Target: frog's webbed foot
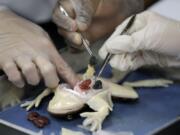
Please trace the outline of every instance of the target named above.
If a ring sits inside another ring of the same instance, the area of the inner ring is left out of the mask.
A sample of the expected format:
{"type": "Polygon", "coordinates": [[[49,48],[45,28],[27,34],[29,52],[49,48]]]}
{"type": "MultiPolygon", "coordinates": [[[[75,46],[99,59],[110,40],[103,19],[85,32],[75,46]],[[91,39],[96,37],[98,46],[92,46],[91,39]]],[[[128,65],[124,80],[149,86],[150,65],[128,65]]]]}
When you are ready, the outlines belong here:
{"type": "Polygon", "coordinates": [[[149,79],[151,80],[146,80],[131,82],[124,82],[123,84],[124,86],[137,87],[168,87],[171,83],[172,85],[173,81],[164,79],[149,79]]]}
{"type": "Polygon", "coordinates": [[[28,111],[32,108],[34,107],[37,108],[41,102],[43,98],[49,95],[52,91],[53,90],[46,88],[48,89],[46,89],[39,95],[33,100],[31,101],[26,101],[25,103],[21,104],[21,107],[26,107],[26,111],[28,111]]]}
{"type": "Polygon", "coordinates": [[[102,129],[102,124],[105,118],[104,114],[102,114],[99,112],[88,112],[84,113],[80,113],[82,114],[79,116],[86,118],[83,122],[82,128],[83,128],[92,132],[97,131],[102,129]]]}
{"type": "Polygon", "coordinates": [[[86,118],[83,123],[82,127],[92,132],[95,131],[101,130],[102,124],[104,120],[108,115],[110,111],[112,111],[113,104],[112,103],[111,96],[110,92],[106,91],[103,91],[99,93],[95,96],[90,99],[87,103],[87,105],[91,108],[97,112],[89,112],[81,113],[80,116],[86,118]]]}

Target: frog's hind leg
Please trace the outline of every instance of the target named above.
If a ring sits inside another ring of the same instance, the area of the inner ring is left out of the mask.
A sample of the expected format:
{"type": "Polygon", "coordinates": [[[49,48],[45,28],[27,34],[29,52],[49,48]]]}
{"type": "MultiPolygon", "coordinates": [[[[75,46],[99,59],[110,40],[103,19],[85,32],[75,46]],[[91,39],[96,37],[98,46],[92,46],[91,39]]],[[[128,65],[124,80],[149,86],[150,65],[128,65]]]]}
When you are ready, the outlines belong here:
{"type": "Polygon", "coordinates": [[[139,98],[138,93],[131,87],[127,86],[123,86],[109,81],[105,79],[101,79],[101,81],[102,81],[105,88],[106,89],[111,92],[113,99],[121,99],[126,101],[130,100],[128,101],[137,100],[139,98]]]}
{"type": "Polygon", "coordinates": [[[85,118],[81,127],[92,132],[96,131],[101,130],[102,126],[103,123],[105,119],[113,109],[113,104],[111,98],[111,93],[109,91],[105,90],[101,92],[89,99],[86,104],[92,109],[96,112],[85,112],[80,114],[81,117],[85,118]]]}
{"type": "Polygon", "coordinates": [[[124,82],[123,84],[124,86],[137,87],[168,87],[171,83],[172,85],[173,81],[164,79],[152,79],[148,80],[144,80],[132,82],[124,82]]]}

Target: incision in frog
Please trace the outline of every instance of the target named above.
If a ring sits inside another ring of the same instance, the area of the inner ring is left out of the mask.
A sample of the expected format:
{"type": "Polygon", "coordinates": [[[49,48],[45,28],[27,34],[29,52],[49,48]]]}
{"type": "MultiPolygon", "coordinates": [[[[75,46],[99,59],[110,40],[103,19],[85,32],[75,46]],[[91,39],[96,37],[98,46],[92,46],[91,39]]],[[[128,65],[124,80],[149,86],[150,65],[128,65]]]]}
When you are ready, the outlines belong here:
{"type": "Polygon", "coordinates": [[[22,107],[26,107],[27,111],[31,109],[33,107],[38,107],[43,98],[53,92],[54,94],[53,98],[50,101],[47,108],[48,112],[54,115],[62,116],[66,116],[73,113],[78,112],[86,105],[88,105],[92,110],[93,108],[94,112],[84,112],[79,115],[82,117],[86,119],[83,122],[82,127],[88,130],[92,131],[96,131],[101,129],[102,124],[105,119],[113,109],[113,103],[111,98],[113,97],[117,99],[136,100],[139,98],[138,93],[132,88],[135,87],[145,87],[143,86],[150,87],[165,87],[172,83],[172,81],[162,79],[158,79],[158,82],[159,83],[153,83],[157,81],[157,80],[149,80],[141,81],[130,83],[124,83],[123,85],[119,85],[102,78],[98,78],[98,83],[93,81],[95,80],[93,78],[94,72],[92,69],[93,72],[86,72],[85,75],[81,75],[85,80],[82,79],[82,81],[78,82],[74,88],[75,89],[71,89],[68,84],[59,84],[59,86],[55,89],[51,90],[47,88],[36,98],[32,101],[28,101],[21,105],[22,107]]]}

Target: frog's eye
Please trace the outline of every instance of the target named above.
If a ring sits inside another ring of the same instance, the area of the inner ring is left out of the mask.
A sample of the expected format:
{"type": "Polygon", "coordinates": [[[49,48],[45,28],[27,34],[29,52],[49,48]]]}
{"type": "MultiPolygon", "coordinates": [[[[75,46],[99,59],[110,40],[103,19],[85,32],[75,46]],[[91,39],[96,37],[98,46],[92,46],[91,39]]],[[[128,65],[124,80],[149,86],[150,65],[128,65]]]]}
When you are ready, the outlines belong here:
{"type": "Polygon", "coordinates": [[[103,88],[102,85],[102,81],[101,80],[97,80],[93,86],[93,89],[102,89],[103,88]]]}

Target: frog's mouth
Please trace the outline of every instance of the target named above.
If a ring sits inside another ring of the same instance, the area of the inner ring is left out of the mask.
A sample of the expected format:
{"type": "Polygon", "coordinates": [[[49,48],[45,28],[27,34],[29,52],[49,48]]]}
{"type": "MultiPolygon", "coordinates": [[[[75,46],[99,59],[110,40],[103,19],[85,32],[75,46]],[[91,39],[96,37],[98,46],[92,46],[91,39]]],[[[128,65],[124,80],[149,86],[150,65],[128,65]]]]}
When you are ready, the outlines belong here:
{"type": "MultiPolygon", "coordinates": [[[[54,94],[55,94],[51,101],[49,103],[48,108],[48,112],[54,115],[65,115],[70,114],[76,112],[77,112],[82,109],[85,105],[86,101],[88,100],[95,95],[101,91],[102,90],[96,90],[92,89],[91,83],[89,83],[88,89],[83,89],[82,89],[80,85],[81,85],[83,81],[79,82],[78,82],[76,86],[72,90],[67,84],[63,84],[59,85],[59,86],[56,90],[54,94]]],[[[91,82],[93,83],[92,80],[91,82]]],[[[84,88],[84,86],[82,87],[84,88]]]]}
{"type": "Polygon", "coordinates": [[[61,115],[66,115],[66,114],[71,112],[75,112],[83,108],[85,103],[83,99],[80,98],[80,97],[73,93],[73,90],[63,86],[59,86],[59,87],[55,92],[55,94],[51,101],[49,103],[48,108],[48,112],[52,113],[50,114],[61,115]]]}

